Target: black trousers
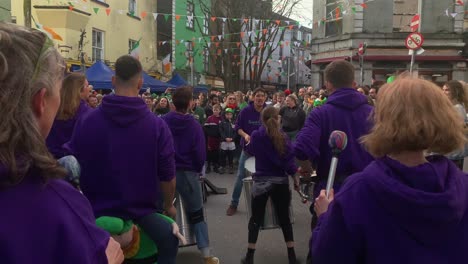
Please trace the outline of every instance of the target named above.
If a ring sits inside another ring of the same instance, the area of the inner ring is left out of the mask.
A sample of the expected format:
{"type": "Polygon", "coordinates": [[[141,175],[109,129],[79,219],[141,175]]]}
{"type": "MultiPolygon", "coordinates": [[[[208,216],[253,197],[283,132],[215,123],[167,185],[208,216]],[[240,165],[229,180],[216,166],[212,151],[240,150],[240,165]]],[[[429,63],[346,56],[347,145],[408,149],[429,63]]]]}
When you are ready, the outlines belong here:
{"type": "Polygon", "coordinates": [[[220,164],[222,167],[226,167],[226,158],[228,162],[227,165],[231,167],[233,166],[233,159],[235,150],[220,150],[220,164]]]}
{"type": "Polygon", "coordinates": [[[214,168],[218,168],[219,166],[219,150],[209,150],[207,153],[207,158],[208,166],[213,165],[214,168]]]}
{"type": "Polygon", "coordinates": [[[294,241],[292,226],[289,214],[289,209],[291,201],[291,192],[288,184],[274,184],[273,188],[268,192],[252,198],[252,215],[249,222],[248,231],[248,243],[256,243],[261,225],[263,224],[265,214],[266,204],[269,197],[271,197],[283,234],[285,242],[294,241]]]}

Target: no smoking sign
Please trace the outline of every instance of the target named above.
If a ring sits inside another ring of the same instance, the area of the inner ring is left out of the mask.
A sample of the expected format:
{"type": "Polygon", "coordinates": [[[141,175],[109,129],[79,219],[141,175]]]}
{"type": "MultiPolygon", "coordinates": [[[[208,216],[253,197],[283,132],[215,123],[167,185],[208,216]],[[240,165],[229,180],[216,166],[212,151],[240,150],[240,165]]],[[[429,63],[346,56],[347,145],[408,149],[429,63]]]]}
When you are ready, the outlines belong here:
{"type": "Polygon", "coordinates": [[[416,50],[422,47],[424,40],[423,36],[419,33],[415,32],[416,33],[410,33],[405,42],[407,48],[411,50],[416,50]]]}

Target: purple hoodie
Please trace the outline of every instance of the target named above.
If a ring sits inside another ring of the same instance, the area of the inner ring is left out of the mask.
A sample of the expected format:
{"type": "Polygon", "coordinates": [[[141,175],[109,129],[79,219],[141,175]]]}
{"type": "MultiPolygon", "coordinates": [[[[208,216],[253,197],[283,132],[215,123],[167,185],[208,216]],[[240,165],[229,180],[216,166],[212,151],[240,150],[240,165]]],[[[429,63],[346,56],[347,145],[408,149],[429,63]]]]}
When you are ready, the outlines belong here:
{"type": "MultiPolygon", "coordinates": [[[[257,130],[262,124],[261,121],[261,113],[256,110],[254,104],[254,102],[250,102],[248,106],[243,109],[239,114],[236,121],[235,130],[237,134],[239,129],[242,129],[246,134],[251,135],[253,131],[257,130]]],[[[243,149],[245,146],[245,141],[243,137],[241,137],[241,139],[240,143],[243,149]]],[[[266,107],[266,104],[263,106],[266,107]]]]}
{"type": "Polygon", "coordinates": [[[335,130],[340,130],[346,133],[348,138],[348,143],[346,149],[340,154],[338,164],[336,171],[335,185],[336,191],[345,178],[354,173],[362,171],[373,159],[371,155],[367,152],[359,142],[359,138],[367,134],[371,127],[371,123],[368,119],[373,108],[368,105],[367,98],[352,88],[341,88],[334,92],[328,99],[327,103],[311,112],[304,126],[298,135],[295,144],[296,157],[301,160],[311,160],[317,167],[317,175],[320,181],[315,190],[325,187],[331,162],[332,154],[328,142],[330,134],[335,130]]]}
{"type": "Polygon", "coordinates": [[[83,191],[92,204],[96,217],[107,216],[119,217],[127,220],[139,218],[157,211],[160,200],[160,181],[171,181],[175,176],[174,151],[171,134],[166,124],[149,110],[143,100],[137,97],[127,97],[114,95],[104,97],[102,105],[78,122],[71,140],[68,146],[81,165],[81,173],[80,184],[83,191]]]}
{"type": "Polygon", "coordinates": [[[468,258],[468,177],[446,158],[441,156],[428,157],[429,162],[415,167],[407,167],[395,160],[384,158],[374,161],[362,172],[349,177],[325,214],[319,217],[319,222],[312,235],[312,248],[314,264],[363,263],[373,264],[412,263],[437,264],[454,263],[466,263],[468,258]]]}
{"type": "Polygon", "coordinates": [[[201,172],[206,158],[206,146],[204,133],[202,128],[198,121],[191,115],[187,114],[182,114],[175,112],[170,112],[162,117],[165,122],[166,122],[172,133],[175,149],[175,156],[176,170],[201,172]]]}
{"type": "Polygon", "coordinates": [[[289,175],[294,175],[297,170],[295,163],[295,159],[292,145],[285,134],[285,140],[287,140],[286,150],[284,156],[280,156],[274,147],[270,139],[264,126],[261,126],[259,129],[254,131],[251,135],[251,143],[245,147],[247,152],[255,156],[255,166],[256,172],[254,173],[254,177],[286,177],[289,175]]]}
{"type": "Polygon", "coordinates": [[[60,120],[56,119],[46,140],[46,143],[49,150],[54,156],[57,159],[61,158],[66,155],[66,151],[62,146],[69,141],[72,135],[76,122],[86,114],[92,110],[87,104],[84,100],[81,100],[78,108],[76,112],[75,116],[67,120],[60,120]]]}
{"type": "MultiPolygon", "coordinates": [[[[95,220],[88,200],[68,183],[62,180],[50,180],[45,184],[37,177],[38,173],[30,173],[20,184],[0,191],[0,206],[2,210],[2,217],[0,217],[0,249],[1,263],[38,263],[59,264],[63,263],[78,264],[104,264],[108,262],[105,252],[109,238],[109,234],[95,225],[95,220]]],[[[0,178],[6,177],[6,169],[0,165],[0,178]]]]}

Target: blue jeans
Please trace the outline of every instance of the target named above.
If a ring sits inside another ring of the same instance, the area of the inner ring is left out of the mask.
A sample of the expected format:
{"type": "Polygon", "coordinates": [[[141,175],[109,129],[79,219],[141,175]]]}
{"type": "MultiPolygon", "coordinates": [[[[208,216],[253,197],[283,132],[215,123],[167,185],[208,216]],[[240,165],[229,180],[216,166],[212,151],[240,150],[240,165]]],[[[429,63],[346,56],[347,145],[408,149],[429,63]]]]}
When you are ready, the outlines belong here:
{"type": "MultiPolygon", "coordinates": [[[[190,219],[194,213],[198,212],[203,209],[202,192],[200,183],[198,173],[190,171],[176,171],[176,187],[177,191],[182,198],[185,204],[186,208],[186,212],[189,216],[190,219]]],[[[198,248],[201,249],[209,247],[209,241],[207,224],[204,219],[192,225],[193,230],[195,234],[198,248]]]]}
{"type": "Polygon", "coordinates": [[[156,214],[151,214],[144,217],[135,221],[147,234],[154,242],[158,249],[158,263],[163,264],[175,264],[177,255],[179,242],[177,237],[172,233],[172,225],[164,219],[160,217],[156,214]]]}
{"type": "Polygon", "coordinates": [[[246,161],[250,156],[247,152],[243,151],[242,152],[239,159],[239,163],[237,175],[235,185],[232,196],[231,206],[237,207],[239,203],[240,196],[242,192],[243,183],[243,179],[246,177],[245,170],[245,165],[246,161]]]}

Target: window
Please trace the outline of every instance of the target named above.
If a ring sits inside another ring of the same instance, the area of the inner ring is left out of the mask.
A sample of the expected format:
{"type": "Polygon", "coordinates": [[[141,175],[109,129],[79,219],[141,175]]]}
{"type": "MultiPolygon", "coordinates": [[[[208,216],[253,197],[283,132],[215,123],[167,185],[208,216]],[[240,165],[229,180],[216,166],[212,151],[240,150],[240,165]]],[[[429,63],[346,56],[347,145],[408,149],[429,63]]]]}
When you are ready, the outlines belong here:
{"type": "Polygon", "coordinates": [[[297,31],[296,38],[297,40],[302,41],[302,31],[297,31]]]}
{"type": "Polygon", "coordinates": [[[104,60],[104,32],[96,29],[92,29],[92,60],[95,61],[100,61],[104,60]]]}
{"type": "Polygon", "coordinates": [[[190,67],[191,60],[193,60],[193,55],[192,42],[190,41],[186,41],[188,42],[185,42],[186,53],[185,53],[187,57],[186,67],[190,67]]]}
{"type": "Polygon", "coordinates": [[[210,57],[209,50],[210,49],[206,48],[204,50],[204,70],[207,74],[209,71],[209,59],[210,57]]]}
{"type": "Polygon", "coordinates": [[[310,33],[307,34],[307,39],[306,39],[308,43],[311,43],[312,41],[312,34],[310,33]]]}
{"type": "Polygon", "coordinates": [[[209,33],[209,24],[210,18],[208,14],[205,14],[204,20],[203,23],[203,31],[202,33],[206,35],[210,34],[209,33]]]}
{"type": "Polygon", "coordinates": [[[324,13],[328,14],[326,18],[325,31],[325,36],[332,36],[341,35],[342,33],[343,23],[342,16],[338,19],[336,19],[335,12],[335,11],[342,3],[338,2],[335,0],[327,0],[326,3],[326,12],[324,13]]]}
{"type": "Polygon", "coordinates": [[[190,2],[188,2],[187,5],[187,16],[186,27],[190,29],[194,29],[194,4],[190,2]]]}
{"type": "Polygon", "coordinates": [[[129,54],[130,54],[133,49],[133,47],[136,45],[137,41],[135,40],[129,39],[128,45],[129,49],[128,55],[129,54]]]}
{"type": "Polygon", "coordinates": [[[133,14],[133,16],[137,14],[137,4],[136,0],[129,0],[129,4],[128,11],[132,16],[133,14]]]}

